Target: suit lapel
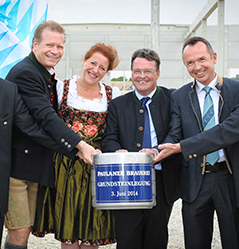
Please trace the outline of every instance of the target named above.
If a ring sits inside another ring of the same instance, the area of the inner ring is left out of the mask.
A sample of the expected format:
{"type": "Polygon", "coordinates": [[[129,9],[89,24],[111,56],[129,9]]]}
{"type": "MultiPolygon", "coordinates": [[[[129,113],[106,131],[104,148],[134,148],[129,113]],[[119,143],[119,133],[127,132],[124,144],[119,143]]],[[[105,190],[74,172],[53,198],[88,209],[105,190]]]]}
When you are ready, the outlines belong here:
{"type": "MultiPolygon", "coordinates": [[[[219,98],[219,104],[218,109],[219,107],[218,111],[219,121],[220,123],[220,120],[224,104],[224,99],[222,95],[223,91],[222,92],[223,81],[222,77],[218,75],[218,77],[216,85],[215,85],[218,90],[219,98]]],[[[227,96],[226,94],[225,96],[227,96]]],[[[227,101],[226,102],[227,104],[227,101]]]]}
{"type": "MultiPolygon", "coordinates": [[[[159,87],[158,87],[157,91],[154,96],[153,95],[152,101],[149,106],[152,119],[156,134],[157,138],[158,139],[163,138],[165,137],[165,133],[169,132],[162,127],[164,127],[163,123],[168,121],[164,120],[167,118],[169,118],[169,109],[165,108],[164,107],[164,103],[165,105],[166,101],[163,97],[160,92],[161,91],[159,87]]],[[[158,143],[162,142],[163,141],[158,141],[158,143]]]]}
{"type": "Polygon", "coordinates": [[[201,112],[198,99],[197,94],[195,90],[195,82],[194,82],[191,88],[191,91],[189,92],[189,96],[191,107],[196,118],[199,126],[200,130],[203,131],[202,120],[201,112]]]}

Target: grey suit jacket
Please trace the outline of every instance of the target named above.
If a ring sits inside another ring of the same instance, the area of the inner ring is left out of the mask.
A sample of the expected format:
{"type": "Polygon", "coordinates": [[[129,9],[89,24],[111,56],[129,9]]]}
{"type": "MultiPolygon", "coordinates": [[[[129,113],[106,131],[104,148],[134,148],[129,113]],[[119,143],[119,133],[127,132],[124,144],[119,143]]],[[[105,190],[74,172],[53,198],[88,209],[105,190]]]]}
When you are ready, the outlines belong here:
{"type": "Polygon", "coordinates": [[[235,107],[228,118],[223,122],[217,125],[211,129],[201,133],[195,136],[181,141],[180,144],[182,149],[182,153],[186,161],[191,160],[195,156],[201,156],[223,148],[224,148],[228,156],[231,165],[234,178],[234,182],[236,191],[237,203],[237,207],[239,207],[239,103],[239,92],[237,98],[235,102],[236,106],[235,107]],[[215,139],[210,139],[213,137],[215,139]]]}
{"type": "MultiPolygon", "coordinates": [[[[195,88],[195,83],[191,82],[177,90],[172,95],[172,100],[171,111],[172,119],[170,125],[170,132],[164,142],[170,142],[175,143],[191,137],[191,141],[193,141],[195,136],[203,131],[202,124],[202,119],[198,100],[195,88]]],[[[180,193],[181,198],[191,203],[197,196],[201,186],[203,177],[202,170],[204,153],[197,154],[194,150],[195,143],[190,145],[190,155],[191,160],[187,160],[190,158],[184,158],[183,164],[181,168],[180,193]]],[[[231,110],[234,108],[237,97],[237,94],[239,90],[239,83],[236,81],[218,76],[218,81],[216,85],[221,96],[219,102],[219,122],[223,122],[230,114],[231,110]]],[[[214,133],[204,141],[201,140],[201,144],[205,149],[210,150],[211,144],[207,141],[212,140],[216,141],[218,134],[214,133]]],[[[230,150],[227,149],[225,154],[228,165],[232,165],[232,154],[230,150]]],[[[189,153],[184,151],[184,156],[189,153]]]]}
{"type": "MultiPolygon", "coordinates": [[[[109,113],[107,119],[107,124],[105,132],[102,138],[102,151],[107,152],[114,152],[120,149],[126,149],[130,152],[137,152],[142,148],[144,117],[144,113],[142,110],[141,103],[136,96],[134,92],[130,92],[111,101],[109,105],[109,113]]],[[[170,114],[170,96],[172,91],[162,87],[158,87],[156,92],[152,98],[152,101],[149,106],[157,137],[159,143],[163,142],[169,130],[170,114]]],[[[178,198],[177,185],[177,178],[178,174],[176,173],[177,165],[179,159],[176,157],[165,161],[162,165],[163,170],[162,170],[167,201],[171,203],[178,198]]]]}

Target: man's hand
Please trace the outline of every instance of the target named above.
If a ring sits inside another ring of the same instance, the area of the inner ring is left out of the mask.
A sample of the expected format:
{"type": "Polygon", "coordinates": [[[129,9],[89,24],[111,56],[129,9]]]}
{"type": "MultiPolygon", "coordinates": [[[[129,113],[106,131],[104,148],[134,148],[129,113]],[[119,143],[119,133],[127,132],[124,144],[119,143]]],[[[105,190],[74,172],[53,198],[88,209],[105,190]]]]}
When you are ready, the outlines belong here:
{"type": "Polygon", "coordinates": [[[158,154],[158,151],[156,149],[152,149],[144,148],[139,151],[140,152],[150,153],[154,155],[155,158],[158,154]]]}
{"type": "Polygon", "coordinates": [[[103,153],[98,149],[96,149],[90,145],[89,146],[86,142],[82,141],[76,146],[79,150],[78,153],[77,153],[79,157],[83,160],[84,160],[85,163],[90,163],[92,166],[93,162],[93,156],[94,154],[98,154],[103,153]]]}
{"type": "Polygon", "coordinates": [[[128,152],[128,150],[124,149],[120,149],[114,152],[117,152],[115,153],[128,152]]]}
{"type": "Polygon", "coordinates": [[[171,155],[176,153],[180,153],[182,151],[181,148],[180,143],[174,144],[168,143],[164,143],[166,144],[161,144],[158,146],[159,150],[161,150],[159,154],[154,158],[154,163],[155,163],[162,160],[163,159],[171,155]]]}

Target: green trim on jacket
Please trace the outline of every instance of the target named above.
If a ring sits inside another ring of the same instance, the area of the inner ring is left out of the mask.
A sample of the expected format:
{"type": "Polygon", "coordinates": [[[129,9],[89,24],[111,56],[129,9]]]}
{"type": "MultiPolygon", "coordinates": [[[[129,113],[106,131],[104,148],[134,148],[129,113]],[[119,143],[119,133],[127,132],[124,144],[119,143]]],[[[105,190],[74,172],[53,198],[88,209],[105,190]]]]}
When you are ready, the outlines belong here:
{"type": "MultiPolygon", "coordinates": [[[[156,90],[152,98],[152,101],[157,97],[160,91],[160,90],[159,86],[156,86],[157,89],[156,90]]],[[[141,106],[141,102],[137,97],[135,93],[135,90],[133,93],[133,96],[136,102],[141,106]]]]}
{"type": "Polygon", "coordinates": [[[32,51],[31,51],[29,55],[29,57],[31,60],[36,66],[44,77],[49,81],[51,77],[51,75],[48,71],[37,59],[32,51]]]}

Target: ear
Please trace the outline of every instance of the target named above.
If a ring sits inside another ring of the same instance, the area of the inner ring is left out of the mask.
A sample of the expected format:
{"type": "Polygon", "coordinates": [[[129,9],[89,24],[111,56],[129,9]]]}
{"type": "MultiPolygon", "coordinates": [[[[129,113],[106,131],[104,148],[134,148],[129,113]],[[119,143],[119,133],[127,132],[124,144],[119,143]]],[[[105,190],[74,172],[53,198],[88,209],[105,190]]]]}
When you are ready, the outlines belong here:
{"type": "Polygon", "coordinates": [[[35,39],[34,39],[32,43],[32,50],[35,51],[37,50],[38,46],[38,44],[35,39]]]}
{"type": "Polygon", "coordinates": [[[155,73],[157,73],[157,80],[160,76],[160,70],[159,70],[155,73]]]}
{"type": "Polygon", "coordinates": [[[217,53],[214,52],[213,55],[213,57],[212,57],[215,65],[217,61],[217,53]]]}

